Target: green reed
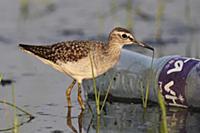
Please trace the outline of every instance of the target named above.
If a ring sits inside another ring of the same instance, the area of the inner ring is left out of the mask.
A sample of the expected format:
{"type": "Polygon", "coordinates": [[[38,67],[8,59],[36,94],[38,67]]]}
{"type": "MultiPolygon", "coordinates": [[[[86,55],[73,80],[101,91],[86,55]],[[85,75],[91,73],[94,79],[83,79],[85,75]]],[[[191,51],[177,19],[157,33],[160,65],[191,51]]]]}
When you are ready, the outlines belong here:
{"type": "Polygon", "coordinates": [[[199,46],[198,42],[195,42],[196,46],[196,53],[195,57],[198,58],[200,58],[200,53],[199,55],[200,49],[199,51],[199,46]]]}
{"type": "Polygon", "coordinates": [[[184,30],[189,30],[188,40],[185,47],[185,55],[190,57],[192,56],[196,56],[194,57],[199,58],[199,46],[198,39],[196,39],[195,32],[192,30],[196,28],[194,27],[198,27],[198,23],[197,25],[195,20],[194,22],[192,15],[193,16],[192,12],[191,1],[192,0],[185,0],[185,5],[184,12],[185,10],[184,14],[185,20],[184,22],[186,26],[186,29],[184,30]]]}
{"type": "Polygon", "coordinates": [[[11,127],[6,128],[2,129],[0,129],[0,132],[11,131],[14,133],[18,133],[19,131],[19,127],[26,123],[32,121],[30,120],[34,119],[34,116],[23,109],[12,103],[8,102],[4,100],[0,100],[0,103],[7,105],[13,108],[14,110],[14,117],[13,126],[11,127]],[[29,118],[27,121],[23,122],[19,122],[18,120],[17,113],[15,112],[20,111],[26,115],[30,117],[29,118]]]}
{"type": "Polygon", "coordinates": [[[20,2],[21,10],[26,11],[28,10],[29,0],[20,0],[20,2]]]}
{"type": "Polygon", "coordinates": [[[110,8],[110,12],[112,19],[115,25],[116,24],[118,23],[117,16],[116,14],[118,10],[117,1],[118,0],[111,0],[110,8]]]}
{"type": "Polygon", "coordinates": [[[32,119],[35,117],[30,113],[29,113],[23,109],[19,107],[16,105],[14,105],[14,104],[4,100],[0,100],[0,103],[5,104],[12,107],[12,108],[16,108],[19,112],[20,111],[31,118],[32,119]]]}
{"type": "Polygon", "coordinates": [[[97,121],[96,128],[96,133],[100,133],[100,124],[101,126],[100,116],[97,116],[96,120],[97,118],[96,123],[97,121]]]}
{"type": "Polygon", "coordinates": [[[144,108],[145,101],[144,90],[143,84],[144,85],[142,81],[138,80],[139,88],[139,89],[141,93],[142,104],[144,108]]]}
{"type": "Polygon", "coordinates": [[[106,101],[111,88],[112,87],[113,79],[115,75],[115,73],[114,73],[111,78],[109,84],[109,86],[108,86],[106,94],[103,101],[102,106],[100,111],[102,112],[104,106],[106,101]]]}
{"type": "Polygon", "coordinates": [[[148,74],[147,78],[148,76],[146,83],[147,81],[146,85],[145,98],[143,95],[142,93],[143,101],[143,108],[146,109],[147,107],[148,100],[150,88],[153,81],[152,82],[153,78],[153,68],[154,56],[154,52],[153,50],[152,58],[150,66],[150,70],[149,70],[148,74]]]}
{"type": "Polygon", "coordinates": [[[0,75],[0,84],[3,78],[3,74],[1,72],[0,75]]]}
{"type": "MultiPolygon", "coordinates": [[[[19,125],[18,127],[19,123],[18,117],[17,114],[17,109],[15,108],[13,108],[14,112],[14,119],[13,124],[13,128],[12,132],[15,133],[19,133],[19,125]]],[[[15,94],[14,86],[12,83],[12,99],[13,105],[17,106],[16,105],[16,103],[15,94]]]]}
{"type": "MultiPolygon", "coordinates": [[[[166,112],[165,102],[161,93],[160,92],[159,88],[157,91],[156,89],[158,102],[161,112],[161,122],[160,129],[160,133],[168,133],[167,123],[166,112]]],[[[149,90],[148,92],[149,87],[146,87],[146,92],[144,95],[144,91],[143,86],[144,86],[143,82],[139,82],[141,93],[143,108],[146,109],[147,107],[148,96],[149,90]]],[[[155,80],[154,82],[154,88],[157,88],[158,86],[157,82],[155,80]]]]}
{"type": "Polygon", "coordinates": [[[164,14],[165,6],[165,0],[157,0],[157,5],[158,3],[156,14],[156,39],[159,39],[157,40],[161,39],[161,35],[162,31],[160,30],[162,30],[161,26],[162,28],[161,24],[162,18],[164,14]]]}
{"type": "Polygon", "coordinates": [[[100,100],[101,102],[100,98],[101,94],[100,90],[98,91],[97,92],[96,81],[94,71],[94,64],[93,66],[94,62],[94,58],[93,60],[92,56],[94,53],[91,55],[91,52],[89,56],[91,65],[92,73],[93,87],[93,88],[95,96],[95,100],[97,115],[100,115],[105,105],[109,92],[111,88],[113,79],[115,75],[114,73],[109,83],[109,85],[107,89],[106,94],[103,100],[103,102],[100,108],[100,100]]]}
{"type": "Polygon", "coordinates": [[[96,107],[97,115],[100,115],[100,96],[98,91],[97,93],[96,82],[94,72],[93,59],[92,57],[91,57],[94,53],[91,55],[91,52],[89,56],[90,58],[91,67],[92,71],[91,69],[92,73],[93,81],[93,88],[95,95],[95,99],[96,107]]]}
{"type": "MultiPolygon", "coordinates": [[[[146,89],[145,95],[144,97],[143,86],[142,81],[140,84],[142,96],[143,106],[145,110],[147,108],[147,104],[148,100],[150,87],[152,83],[154,84],[154,88],[157,88],[158,84],[155,79],[153,79],[153,77],[155,78],[156,77],[152,75],[154,74],[153,69],[154,54],[154,50],[153,52],[151,64],[150,70],[148,75],[149,75],[147,80],[146,89]]],[[[161,93],[160,92],[160,88],[156,91],[153,92],[158,92],[157,95],[158,101],[162,115],[162,121],[160,131],[162,133],[168,133],[167,122],[166,115],[166,111],[165,102],[161,93]]]]}
{"type": "Polygon", "coordinates": [[[132,0],[127,0],[126,6],[126,10],[127,16],[126,14],[127,18],[126,21],[127,19],[127,27],[131,32],[134,25],[133,16],[133,11],[132,0]]]}
{"type": "MultiPolygon", "coordinates": [[[[28,122],[32,120],[33,118],[34,120],[34,116],[23,109],[19,107],[16,105],[15,92],[14,84],[11,84],[12,86],[11,85],[12,89],[12,103],[9,102],[5,100],[0,100],[0,103],[8,106],[12,107],[14,114],[13,125],[13,126],[8,128],[0,129],[0,132],[7,131],[12,131],[12,133],[19,133],[19,127],[23,125],[23,124],[28,122]],[[23,122],[19,122],[18,115],[17,116],[17,111],[19,111],[23,113],[28,116],[29,116],[29,119],[27,121],[23,122]]],[[[0,76],[0,81],[1,81],[3,77],[1,73],[0,76]]],[[[10,115],[6,116],[10,118],[10,115]]]]}
{"type": "MultiPolygon", "coordinates": [[[[185,5],[184,9],[185,13],[184,11],[185,22],[187,25],[187,26],[191,28],[192,26],[192,19],[191,14],[192,16],[191,11],[190,0],[185,0],[185,5]]],[[[188,42],[185,47],[185,55],[188,56],[192,56],[192,50],[194,42],[194,36],[192,32],[191,32],[188,39],[189,39],[188,42]]]]}
{"type": "Polygon", "coordinates": [[[29,14],[29,7],[30,9],[29,4],[29,0],[20,0],[20,12],[23,19],[27,19],[29,14]]]}
{"type": "Polygon", "coordinates": [[[158,96],[157,94],[158,98],[158,102],[161,110],[162,115],[161,116],[161,120],[160,133],[168,133],[167,123],[166,112],[165,102],[163,97],[160,91],[160,88],[158,91],[158,96]]]}

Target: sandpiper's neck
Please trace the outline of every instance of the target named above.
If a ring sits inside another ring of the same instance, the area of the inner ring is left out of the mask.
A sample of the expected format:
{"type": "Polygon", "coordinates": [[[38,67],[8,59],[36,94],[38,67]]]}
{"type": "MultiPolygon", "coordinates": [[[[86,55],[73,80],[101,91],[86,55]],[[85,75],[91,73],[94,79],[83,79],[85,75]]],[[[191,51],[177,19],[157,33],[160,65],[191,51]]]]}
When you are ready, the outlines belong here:
{"type": "Polygon", "coordinates": [[[108,43],[106,47],[107,57],[111,59],[109,60],[112,60],[114,64],[117,62],[120,56],[121,50],[122,49],[121,45],[120,45],[116,43],[108,43]]]}
{"type": "Polygon", "coordinates": [[[98,52],[100,52],[97,57],[96,62],[97,60],[96,65],[98,69],[99,70],[96,70],[98,74],[101,74],[105,72],[114,66],[118,61],[120,57],[120,55],[121,47],[118,45],[107,43],[109,44],[104,45],[104,47],[102,47],[102,49],[98,52]]]}
{"type": "Polygon", "coordinates": [[[115,55],[116,53],[117,51],[117,53],[121,51],[122,47],[122,45],[120,45],[120,44],[115,42],[109,41],[107,46],[107,50],[110,51],[108,52],[115,55]]]}

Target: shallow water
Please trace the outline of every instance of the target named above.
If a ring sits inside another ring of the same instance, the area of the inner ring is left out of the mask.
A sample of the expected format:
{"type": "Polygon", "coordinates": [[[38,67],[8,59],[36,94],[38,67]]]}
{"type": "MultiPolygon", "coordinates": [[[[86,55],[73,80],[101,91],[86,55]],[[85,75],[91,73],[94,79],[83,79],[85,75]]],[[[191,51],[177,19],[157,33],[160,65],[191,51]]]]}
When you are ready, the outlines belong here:
{"type": "MultiPolygon", "coordinates": [[[[0,0],[0,71],[3,75],[3,79],[11,81],[12,85],[8,82],[0,86],[0,100],[5,100],[12,103],[14,98],[17,105],[32,114],[36,118],[18,128],[21,133],[41,133],[54,133],[71,132],[75,129],[79,132],[80,120],[82,124],[81,132],[110,132],[160,132],[161,114],[157,106],[149,107],[145,113],[140,105],[117,103],[107,104],[105,114],[99,118],[93,117],[88,109],[80,115],[80,109],[76,98],[77,94],[74,88],[71,98],[72,97],[71,121],[75,127],[72,130],[69,125],[70,121],[65,95],[65,89],[72,82],[70,78],[56,71],[52,68],[42,63],[33,57],[26,54],[20,51],[17,46],[19,43],[42,44],[52,43],[63,40],[88,39],[96,39],[105,40],[111,29],[116,26],[128,27],[134,29],[135,35],[138,39],[143,40],[156,48],[156,57],[172,54],[177,54],[186,56],[199,58],[200,54],[199,38],[200,20],[199,8],[200,0],[186,0],[164,1],[167,3],[157,3],[157,0],[141,1],[138,0],[130,1],[111,0],[104,2],[100,0],[88,0],[87,2],[80,0],[75,1],[55,0],[49,0],[41,1],[42,0],[29,1],[27,5],[21,0],[12,1],[0,0]],[[156,31],[160,31],[162,37],[158,40],[155,40],[156,31]],[[161,22],[155,17],[158,9],[161,14],[161,22]],[[14,87],[14,97],[12,93],[14,87]]],[[[200,128],[199,123],[200,116],[199,112],[189,111],[181,109],[169,108],[167,114],[168,128],[170,132],[188,132],[193,133],[198,132],[200,128]]],[[[13,122],[14,114],[13,109],[0,103],[0,130],[11,127],[13,122]]],[[[20,122],[25,122],[29,119],[21,112],[17,111],[18,117],[20,122]]],[[[129,49],[149,55],[148,51],[134,47],[129,49]]],[[[90,102],[91,107],[94,111],[94,103],[90,102]]]]}

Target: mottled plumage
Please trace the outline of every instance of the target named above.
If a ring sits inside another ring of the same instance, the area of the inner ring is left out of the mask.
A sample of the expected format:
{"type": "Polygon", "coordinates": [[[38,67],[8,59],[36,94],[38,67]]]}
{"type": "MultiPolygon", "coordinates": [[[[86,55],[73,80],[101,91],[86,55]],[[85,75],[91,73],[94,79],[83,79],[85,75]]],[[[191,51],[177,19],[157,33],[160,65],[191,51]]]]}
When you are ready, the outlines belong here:
{"type": "Polygon", "coordinates": [[[87,57],[90,50],[97,45],[103,45],[103,43],[102,42],[92,41],[78,41],[74,40],[76,41],[71,41],[59,42],[55,44],[51,45],[44,46],[33,46],[21,44],[19,46],[23,48],[23,49],[33,53],[34,54],[38,56],[51,61],[55,63],[59,60],[65,62],[65,63],[70,62],[75,62],[82,58],[87,57]],[[94,45],[91,45],[92,44],[94,45]]]}
{"type": "MultiPolygon", "coordinates": [[[[66,74],[70,76],[78,82],[78,100],[80,104],[82,109],[84,109],[84,107],[80,93],[80,85],[83,79],[88,79],[93,78],[92,74],[92,70],[91,63],[92,63],[94,74],[94,78],[104,73],[114,66],[118,62],[120,55],[121,48],[125,45],[136,44],[149,49],[154,50],[150,47],[141,42],[137,41],[132,33],[126,29],[119,27],[113,29],[109,35],[107,43],[105,43],[98,41],[78,41],[80,40],[60,42],[52,45],[42,45],[38,46],[21,44],[19,46],[26,52],[31,54],[35,56],[41,60],[45,63],[66,74]]],[[[66,94],[68,99],[68,105],[71,106],[70,97],[71,91],[75,83],[74,80],[67,90],[66,94]]]]}

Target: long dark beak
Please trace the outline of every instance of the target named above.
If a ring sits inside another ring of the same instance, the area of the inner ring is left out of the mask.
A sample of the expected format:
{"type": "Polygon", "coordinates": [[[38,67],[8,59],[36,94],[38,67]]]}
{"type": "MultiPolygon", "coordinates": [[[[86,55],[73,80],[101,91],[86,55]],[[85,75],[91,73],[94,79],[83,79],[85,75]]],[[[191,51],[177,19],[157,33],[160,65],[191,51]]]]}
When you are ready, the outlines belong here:
{"type": "Polygon", "coordinates": [[[154,48],[148,45],[143,42],[139,41],[136,42],[138,45],[151,50],[154,51],[154,48]]]}

